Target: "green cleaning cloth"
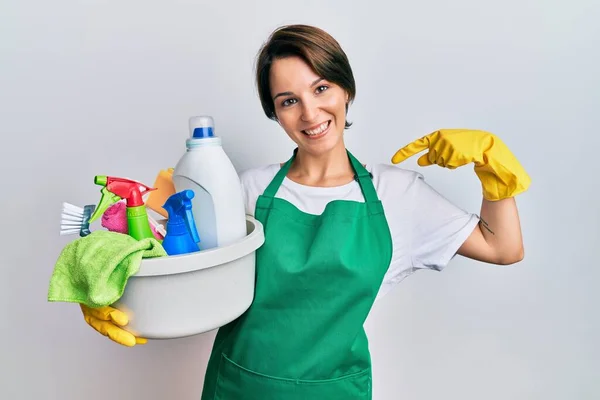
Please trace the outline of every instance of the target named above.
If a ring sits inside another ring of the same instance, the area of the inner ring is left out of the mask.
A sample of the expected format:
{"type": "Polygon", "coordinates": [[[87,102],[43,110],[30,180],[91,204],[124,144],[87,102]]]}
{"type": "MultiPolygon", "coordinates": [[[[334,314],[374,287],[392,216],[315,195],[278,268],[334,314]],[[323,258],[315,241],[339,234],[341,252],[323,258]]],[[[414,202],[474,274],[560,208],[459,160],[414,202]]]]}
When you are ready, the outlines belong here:
{"type": "Polygon", "coordinates": [[[168,255],[157,239],[151,238],[137,240],[128,235],[111,231],[97,230],[86,236],[70,242],[61,252],[51,277],[48,295],[48,300],[54,302],[77,302],[94,308],[112,304],[122,296],[128,279],[138,271],[143,258],[159,257],[168,255]]]}

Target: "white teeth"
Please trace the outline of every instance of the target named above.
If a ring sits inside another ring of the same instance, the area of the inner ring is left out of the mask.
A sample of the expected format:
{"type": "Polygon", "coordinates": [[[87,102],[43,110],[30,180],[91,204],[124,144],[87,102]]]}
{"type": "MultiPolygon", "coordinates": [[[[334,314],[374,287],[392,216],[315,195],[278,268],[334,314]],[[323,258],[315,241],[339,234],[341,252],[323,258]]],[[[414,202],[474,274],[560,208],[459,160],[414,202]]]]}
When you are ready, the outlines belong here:
{"type": "Polygon", "coordinates": [[[328,127],[329,121],[327,121],[319,125],[316,129],[310,130],[305,130],[304,132],[309,135],[317,135],[321,133],[328,127]]]}

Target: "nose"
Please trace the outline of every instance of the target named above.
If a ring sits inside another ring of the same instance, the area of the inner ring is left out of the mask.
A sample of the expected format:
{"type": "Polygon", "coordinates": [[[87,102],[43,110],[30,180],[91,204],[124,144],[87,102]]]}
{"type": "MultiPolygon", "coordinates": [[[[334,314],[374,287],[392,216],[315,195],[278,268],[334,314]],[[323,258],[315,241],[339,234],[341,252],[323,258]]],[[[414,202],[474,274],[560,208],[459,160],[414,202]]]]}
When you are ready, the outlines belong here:
{"type": "Polygon", "coordinates": [[[315,120],[319,113],[319,107],[316,99],[309,98],[307,99],[303,99],[302,104],[302,112],[301,119],[306,122],[310,122],[315,120]]]}

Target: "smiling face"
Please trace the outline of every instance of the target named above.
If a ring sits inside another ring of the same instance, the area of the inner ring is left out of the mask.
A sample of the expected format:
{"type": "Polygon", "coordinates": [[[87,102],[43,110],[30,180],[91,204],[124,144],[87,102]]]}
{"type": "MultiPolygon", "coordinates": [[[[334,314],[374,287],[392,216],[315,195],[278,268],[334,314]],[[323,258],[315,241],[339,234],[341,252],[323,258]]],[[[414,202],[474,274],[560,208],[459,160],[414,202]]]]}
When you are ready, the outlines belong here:
{"type": "Polygon", "coordinates": [[[274,104],[274,109],[277,120],[291,139],[298,145],[299,151],[305,151],[315,156],[324,154],[340,146],[344,148],[343,135],[346,118],[346,105],[348,101],[348,94],[341,87],[318,76],[300,57],[293,56],[276,59],[272,64],[269,76],[271,94],[274,104]]]}

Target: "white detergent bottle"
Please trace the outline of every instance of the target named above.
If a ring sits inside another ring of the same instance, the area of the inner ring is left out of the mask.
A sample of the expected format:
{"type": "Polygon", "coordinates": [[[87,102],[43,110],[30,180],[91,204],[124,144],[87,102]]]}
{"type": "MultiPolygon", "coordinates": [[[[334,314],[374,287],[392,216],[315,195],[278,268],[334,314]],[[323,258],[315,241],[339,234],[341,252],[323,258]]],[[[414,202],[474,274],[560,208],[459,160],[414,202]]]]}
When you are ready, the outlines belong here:
{"type": "Polygon", "coordinates": [[[228,245],[246,236],[245,206],[239,177],[231,161],[222,147],[220,137],[215,136],[213,118],[209,116],[196,116],[189,119],[190,137],[186,141],[186,152],[175,166],[172,178],[174,187],[177,193],[188,189],[193,191],[192,210],[200,241],[198,245],[201,250],[228,245]]]}

